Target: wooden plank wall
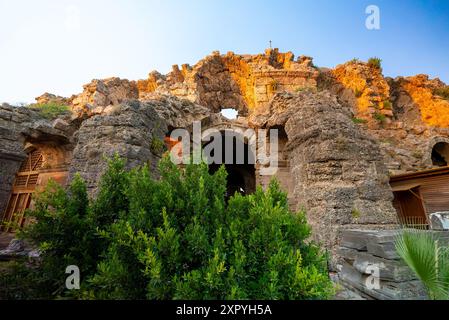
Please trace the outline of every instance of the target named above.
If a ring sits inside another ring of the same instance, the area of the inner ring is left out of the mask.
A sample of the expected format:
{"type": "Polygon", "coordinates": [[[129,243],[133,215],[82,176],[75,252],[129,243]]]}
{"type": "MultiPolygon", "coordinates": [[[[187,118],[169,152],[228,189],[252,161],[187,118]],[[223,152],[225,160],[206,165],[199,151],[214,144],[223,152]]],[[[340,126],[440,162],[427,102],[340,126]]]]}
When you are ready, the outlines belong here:
{"type": "Polygon", "coordinates": [[[420,178],[408,179],[400,181],[391,182],[391,186],[397,186],[408,185],[416,183],[421,185],[420,189],[427,213],[429,214],[441,211],[449,211],[449,174],[443,174],[441,175],[436,175],[420,178]]]}

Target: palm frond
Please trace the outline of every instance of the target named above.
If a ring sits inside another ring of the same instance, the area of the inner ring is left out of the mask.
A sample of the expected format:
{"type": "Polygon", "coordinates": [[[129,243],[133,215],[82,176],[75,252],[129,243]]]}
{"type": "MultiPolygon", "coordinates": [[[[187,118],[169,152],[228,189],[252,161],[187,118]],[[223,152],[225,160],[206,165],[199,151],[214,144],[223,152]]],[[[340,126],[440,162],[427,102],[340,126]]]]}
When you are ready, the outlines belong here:
{"type": "Polygon", "coordinates": [[[448,291],[449,283],[449,251],[444,247],[440,246],[437,238],[433,233],[423,230],[404,228],[396,240],[396,249],[399,255],[422,282],[426,288],[431,299],[449,299],[448,291]]]}

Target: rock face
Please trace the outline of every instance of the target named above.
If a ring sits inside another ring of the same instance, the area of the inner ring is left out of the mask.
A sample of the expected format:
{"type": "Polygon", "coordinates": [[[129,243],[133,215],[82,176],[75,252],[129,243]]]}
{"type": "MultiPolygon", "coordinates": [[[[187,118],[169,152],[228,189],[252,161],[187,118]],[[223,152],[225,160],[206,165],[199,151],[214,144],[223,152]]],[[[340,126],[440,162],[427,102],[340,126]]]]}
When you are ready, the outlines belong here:
{"type": "Polygon", "coordinates": [[[319,74],[318,70],[313,66],[311,58],[302,56],[295,61],[292,53],[281,53],[276,49],[268,49],[265,54],[257,55],[237,55],[232,52],[222,55],[216,52],[197,63],[195,66],[183,65],[181,71],[177,65],[173,65],[173,70],[167,76],[163,76],[156,72],[151,73],[148,79],[139,81],[138,85],[141,98],[144,98],[146,93],[155,92],[178,96],[207,107],[213,112],[218,112],[224,108],[236,108],[242,115],[246,115],[256,108],[269,102],[276,92],[285,90],[292,91],[305,87],[316,86],[316,80],[319,74]]]}
{"type": "Polygon", "coordinates": [[[327,88],[337,95],[340,101],[350,107],[354,113],[354,121],[361,124],[367,132],[379,141],[385,163],[392,175],[433,168],[438,165],[432,161],[432,149],[438,142],[448,143],[449,111],[449,100],[437,94],[438,90],[448,87],[438,79],[430,80],[427,75],[419,75],[405,78],[399,77],[395,79],[385,78],[377,67],[356,60],[338,66],[333,70],[323,70],[319,77],[318,86],[322,88],[327,88]]]}
{"type": "Polygon", "coordinates": [[[70,166],[70,177],[79,172],[85,180],[88,187],[93,193],[98,185],[99,180],[105,169],[107,164],[104,157],[112,158],[116,154],[127,160],[127,167],[133,167],[147,163],[154,172],[162,150],[154,150],[152,144],[155,139],[163,140],[167,127],[166,123],[155,111],[149,103],[140,102],[136,100],[130,100],[110,108],[100,115],[96,115],[83,122],[74,138],[76,146],[73,153],[73,159],[70,166]]]}
{"type": "Polygon", "coordinates": [[[351,96],[352,93],[355,97],[355,104],[357,117],[369,121],[376,120],[376,116],[378,117],[382,115],[389,119],[393,116],[392,106],[390,102],[390,88],[385,78],[382,76],[381,69],[359,61],[352,61],[338,66],[331,72],[337,83],[341,86],[336,86],[341,93],[351,96]],[[350,94],[343,91],[349,90],[350,94]]]}
{"type": "Polygon", "coordinates": [[[44,94],[40,96],[35,98],[37,104],[43,104],[54,103],[62,105],[66,105],[68,106],[72,104],[72,99],[70,98],[66,98],[52,94],[48,93],[44,93],[44,94]]]}
{"type": "Polygon", "coordinates": [[[165,120],[169,128],[185,128],[191,126],[194,121],[200,121],[209,117],[211,113],[209,109],[203,106],[191,102],[185,99],[181,99],[168,95],[152,94],[148,94],[144,100],[148,107],[153,108],[159,116],[161,118],[165,120]]]}
{"type": "Polygon", "coordinates": [[[94,109],[98,107],[105,107],[111,105],[116,105],[128,99],[138,99],[138,91],[136,83],[114,77],[112,78],[101,80],[93,80],[91,83],[84,85],[84,91],[79,95],[73,98],[72,105],[73,103],[73,111],[79,114],[87,113],[89,114],[94,109]]]}

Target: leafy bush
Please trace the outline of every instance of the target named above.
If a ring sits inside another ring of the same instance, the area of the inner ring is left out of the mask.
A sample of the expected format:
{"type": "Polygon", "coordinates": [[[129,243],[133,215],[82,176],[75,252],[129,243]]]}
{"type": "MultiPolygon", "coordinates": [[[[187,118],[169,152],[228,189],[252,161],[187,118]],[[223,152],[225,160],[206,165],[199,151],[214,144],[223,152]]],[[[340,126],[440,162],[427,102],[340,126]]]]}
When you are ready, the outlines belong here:
{"type": "Polygon", "coordinates": [[[37,111],[44,117],[48,119],[53,119],[69,111],[70,109],[68,106],[64,105],[54,102],[48,102],[50,103],[40,104],[35,104],[29,105],[29,109],[30,108],[37,111]]]}
{"type": "Polygon", "coordinates": [[[447,100],[449,100],[449,86],[444,86],[446,87],[439,88],[434,90],[434,94],[439,96],[447,100]]]}
{"type": "Polygon", "coordinates": [[[396,249],[399,255],[422,282],[427,290],[428,295],[431,299],[444,300],[449,300],[449,248],[441,245],[438,241],[435,235],[424,230],[413,229],[405,228],[396,241],[396,249]]]}
{"type": "Polygon", "coordinates": [[[392,110],[392,103],[388,100],[384,100],[382,106],[383,104],[383,109],[390,110],[392,110]]]}
{"type": "Polygon", "coordinates": [[[353,123],[358,124],[363,124],[367,123],[367,120],[354,117],[352,119],[353,123]]]}
{"type": "Polygon", "coordinates": [[[41,298],[51,298],[65,295],[65,270],[68,265],[78,265],[83,275],[95,273],[97,261],[102,251],[96,231],[95,217],[89,214],[89,205],[86,187],[82,179],[77,174],[67,192],[55,182],[50,181],[45,190],[36,197],[34,210],[28,213],[37,221],[22,232],[21,236],[39,245],[43,258],[39,266],[38,276],[35,289],[45,295],[41,298]]]}
{"type": "Polygon", "coordinates": [[[373,68],[378,69],[382,71],[382,67],[381,66],[382,60],[380,58],[376,57],[371,57],[373,58],[369,58],[368,62],[368,66],[373,68]]]}
{"type": "Polygon", "coordinates": [[[45,298],[50,296],[50,294],[45,292],[40,292],[39,289],[43,287],[38,282],[40,276],[37,270],[34,266],[30,265],[24,260],[20,261],[1,262],[2,267],[0,269],[0,300],[20,300],[33,299],[33,300],[45,298]]]}
{"type": "Polygon", "coordinates": [[[151,141],[150,148],[153,153],[157,154],[161,154],[166,148],[165,144],[163,140],[154,135],[153,134],[151,141]]]}
{"type": "Polygon", "coordinates": [[[293,214],[288,208],[286,194],[280,191],[278,183],[273,181],[265,192],[260,188],[252,195],[244,196],[237,194],[226,201],[226,172],[223,167],[213,175],[209,174],[207,165],[190,165],[181,170],[165,157],[160,164],[161,180],[153,180],[147,166],[126,172],[123,160],[116,158],[109,162],[109,168],[103,177],[97,199],[89,201],[84,182],[77,176],[67,192],[52,183],[38,198],[36,209],[30,213],[37,221],[23,234],[39,244],[43,251],[39,272],[34,274],[36,287],[40,293],[45,288],[46,298],[67,296],[90,299],[326,299],[333,293],[333,286],[327,274],[326,258],[318,246],[309,241],[310,231],[303,212],[293,214]],[[69,265],[78,265],[81,270],[81,291],[74,294],[64,290],[65,268],[69,265]]]}
{"type": "Polygon", "coordinates": [[[378,112],[374,113],[373,118],[379,122],[382,123],[386,120],[386,116],[384,114],[378,113],[376,113],[378,112]]]}

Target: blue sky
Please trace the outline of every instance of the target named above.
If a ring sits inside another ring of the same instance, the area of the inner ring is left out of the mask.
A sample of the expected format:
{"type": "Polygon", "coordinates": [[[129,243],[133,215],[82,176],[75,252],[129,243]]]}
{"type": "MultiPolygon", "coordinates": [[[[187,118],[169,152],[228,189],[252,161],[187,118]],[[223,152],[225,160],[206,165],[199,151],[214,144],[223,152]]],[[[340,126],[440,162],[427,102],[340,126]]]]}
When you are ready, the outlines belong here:
{"type": "Polygon", "coordinates": [[[373,56],[382,57],[385,76],[393,76],[425,73],[449,83],[449,0],[408,1],[396,0],[303,0],[266,1],[254,0],[76,0],[0,0],[0,102],[32,102],[35,97],[47,91],[65,96],[82,91],[82,85],[93,79],[114,76],[131,79],[145,78],[150,71],[156,69],[164,73],[168,72],[173,64],[194,63],[213,51],[244,53],[259,53],[269,46],[269,40],[282,51],[291,51],[298,55],[311,55],[319,66],[333,67],[353,58],[367,59],[373,56]],[[365,8],[371,4],[378,5],[381,16],[381,30],[365,29],[365,8]]]}

